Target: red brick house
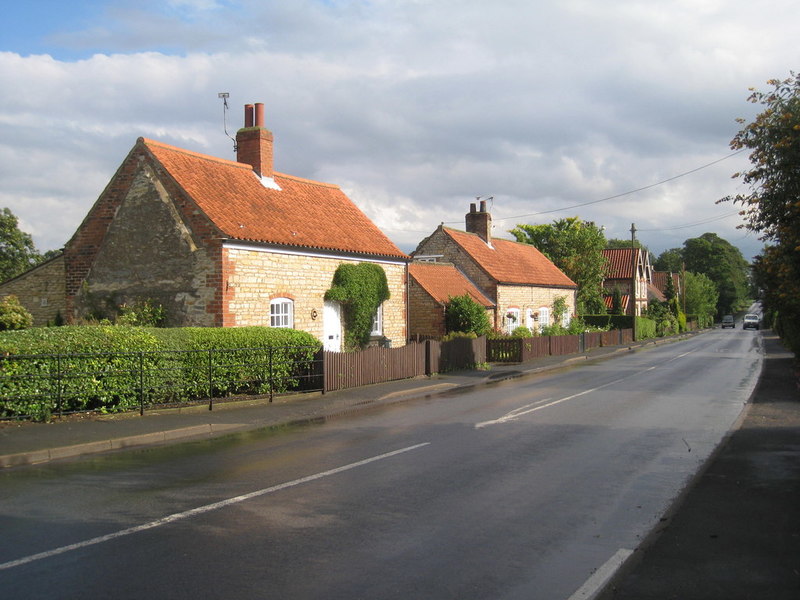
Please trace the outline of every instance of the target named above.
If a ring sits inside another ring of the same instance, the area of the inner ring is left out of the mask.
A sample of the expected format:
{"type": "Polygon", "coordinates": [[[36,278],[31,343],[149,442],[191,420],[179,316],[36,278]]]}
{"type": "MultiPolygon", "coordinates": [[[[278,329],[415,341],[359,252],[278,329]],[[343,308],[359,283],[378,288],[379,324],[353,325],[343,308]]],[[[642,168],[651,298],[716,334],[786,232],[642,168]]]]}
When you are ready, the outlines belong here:
{"type": "Polygon", "coordinates": [[[468,295],[492,314],[489,321],[493,320],[495,304],[488,298],[452,264],[437,262],[412,262],[409,266],[409,330],[412,340],[415,336],[440,337],[446,333],[445,322],[445,308],[450,299],[459,296],[468,295]]]}
{"type": "Polygon", "coordinates": [[[652,276],[652,285],[659,290],[662,295],[666,296],[668,284],[668,279],[672,279],[674,291],[677,297],[680,297],[682,293],[681,278],[681,274],[663,271],[653,271],[652,276]]]}
{"type": "Polygon", "coordinates": [[[567,320],[575,314],[577,285],[534,246],[492,237],[491,215],[486,209],[485,201],[481,201],[479,211],[473,202],[466,216],[466,231],[455,230],[441,225],[412,252],[415,261],[425,260],[452,263],[487,298],[495,305],[492,322],[494,327],[509,332],[520,326],[525,326],[532,330],[553,324],[553,306],[556,299],[563,296],[567,306],[567,320]]]}
{"type": "Polygon", "coordinates": [[[607,261],[605,277],[603,283],[605,304],[609,309],[611,305],[611,299],[615,288],[619,289],[622,299],[623,314],[631,314],[631,307],[635,307],[635,315],[642,315],[648,306],[648,297],[653,293],[652,282],[652,269],[647,251],[640,248],[616,248],[603,250],[603,254],[607,261]],[[634,271],[636,274],[635,279],[634,302],[630,303],[631,291],[634,286],[634,271]]]}
{"type": "Polygon", "coordinates": [[[391,294],[376,316],[376,336],[391,339],[395,345],[405,343],[407,335],[406,283],[408,259],[338,187],[273,171],[273,135],[264,127],[263,104],[245,105],[245,124],[236,134],[237,161],[223,160],[140,137],[63,251],[65,319],[72,320],[94,313],[112,313],[121,303],[150,298],[165,307],[169,325],[208,326],[268,325],[306,330],[335,349],[343,331],[339,306],[323,300],[336,268],[343,263],[373,262],[384,268],[391,294]]]}

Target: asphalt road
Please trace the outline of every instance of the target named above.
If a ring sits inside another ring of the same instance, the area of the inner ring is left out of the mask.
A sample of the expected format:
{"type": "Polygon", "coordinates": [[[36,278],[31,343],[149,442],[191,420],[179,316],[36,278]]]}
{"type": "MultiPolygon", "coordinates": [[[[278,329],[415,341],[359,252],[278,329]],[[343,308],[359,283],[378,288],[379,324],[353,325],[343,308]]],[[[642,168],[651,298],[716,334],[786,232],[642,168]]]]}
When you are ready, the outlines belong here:
{"type": "Polygon", "coordinates": [[[739,416],[761,369],[759,333],[725,330],[596,364],[589,364],[545,377],[507,382],[470,392],[387,407],[318,425],[268,433],[255,432],[222,439],[0,473],[0,590],[10,598],[164,597],[175,598],[586,598],[598,574],[609,572],[645,537],[739,416]]]}

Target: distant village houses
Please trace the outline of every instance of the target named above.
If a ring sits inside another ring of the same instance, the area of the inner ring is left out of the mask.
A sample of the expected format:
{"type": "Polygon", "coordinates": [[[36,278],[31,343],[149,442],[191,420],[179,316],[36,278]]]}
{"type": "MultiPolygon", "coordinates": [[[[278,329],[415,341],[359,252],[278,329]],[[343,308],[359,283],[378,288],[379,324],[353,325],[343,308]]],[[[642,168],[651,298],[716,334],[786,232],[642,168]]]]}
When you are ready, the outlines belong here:
{"type": "MultiPolygon", "coordinates": [[[[495,329],[510,333],[520,325],[536,332],[553,323],[553,308],[555,300],[560,297],[564,298],[567,307],[563,324],[568,324],[570,318],[575,315],[577,285],[534,246],[504,239],[492,237],[492,215],[487,211],[485,200],[478,205],[472,203],[465,217],[465,232],[441,225],[411,253],[415,262],[447,263],[454,266],[463,279],[478,291],[476,299],[493,314],[491,321],[495,329]]],[[[463,294],[464,283],[451,274],[447,280],[452,286],[451,291],[439,289],[438,296],[440,302],[446,294],[452,297],[463,294]]],[[[412,303],[410,318],[412,335],[427,333],[422,329],[420,316],[412,303]]],[[[411,270],[412,284],[425,288],[425,275],[420,276],[419,271],[411,270]]]]}

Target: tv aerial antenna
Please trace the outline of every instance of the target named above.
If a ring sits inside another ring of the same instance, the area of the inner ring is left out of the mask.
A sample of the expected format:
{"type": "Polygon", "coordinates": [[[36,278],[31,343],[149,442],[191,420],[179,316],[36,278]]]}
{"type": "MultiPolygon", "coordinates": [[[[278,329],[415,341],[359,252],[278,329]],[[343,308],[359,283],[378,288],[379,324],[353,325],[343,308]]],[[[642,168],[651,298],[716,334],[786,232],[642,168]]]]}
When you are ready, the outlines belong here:
{"type": "Polygon", "coordinates": [[[228,92],[220,92],[217,97],[223,100],[223,126],[226,136],[230,138],[233,142],[233,149],[235,153],[238,149],[236,140],[228,133],[227,128],[227,123],[226,118],[229,108],[227,100],[230,95],[228,92]]]}

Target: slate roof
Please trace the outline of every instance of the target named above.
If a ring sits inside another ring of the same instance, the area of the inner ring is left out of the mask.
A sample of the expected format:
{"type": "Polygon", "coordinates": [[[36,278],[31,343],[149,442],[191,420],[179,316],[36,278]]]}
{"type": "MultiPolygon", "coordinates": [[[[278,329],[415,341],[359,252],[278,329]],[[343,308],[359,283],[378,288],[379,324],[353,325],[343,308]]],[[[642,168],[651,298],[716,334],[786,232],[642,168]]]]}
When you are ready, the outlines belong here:
{"type": "Polygon", "coordinates": [[[273,179],[280,189],[271,189],[263,185],[250,165],[200,154],[140,137],[136,144],[142,144],[226,237],[237,240],[402,259],[409,259],[342,191],[338,186],[275,173],[273,179]]]}
{"type": "Polygon", "coordinates": [[[496,305],[489,299],[452,264],[419,262],[414,262],[409,265],[409,274],[433,299],[442,304],[447,303],[451,297],[462,296],[467,293],[473,300],[487,308],[491,308],[496,305]]]}
{"type": "Polygon", "coordinates": [[[492,239],[490,247],[479,235],[442,227],[443,231],[449,236],[486,271],[488,275],[501,284],[546,286],[551,287],[577,288],[576,284],[535,247],[531,245],[497,238],[492,239]]]}

